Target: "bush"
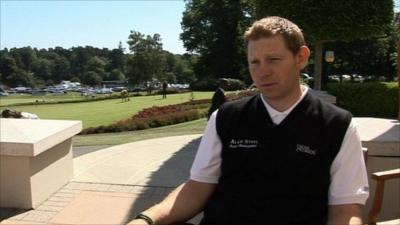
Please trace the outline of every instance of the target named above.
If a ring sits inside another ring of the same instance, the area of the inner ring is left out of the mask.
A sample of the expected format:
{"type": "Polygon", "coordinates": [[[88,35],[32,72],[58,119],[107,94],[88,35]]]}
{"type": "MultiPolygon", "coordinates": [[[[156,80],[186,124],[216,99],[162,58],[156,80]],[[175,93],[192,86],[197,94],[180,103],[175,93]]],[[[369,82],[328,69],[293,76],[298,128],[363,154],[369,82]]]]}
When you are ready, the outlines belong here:
{"type": "Polygon", "coordinates": [[[230,93],[226,95],[228,101],[238,100],[247,97],[252,96],[259,93],[259,90],[256,88],[252,88],[254,89],[249,89],[242,91],[234,93],[230,93]]]}
{"type": "Polygon", "coordinates": [[[228,81],[228,87],[224,90],[227,91],[231,91],[242,90],[246,88],[246,86],[244,82],[240,80],[236,79],[228,78],[225,79],[228,81]]]}
{"type": "Polygon", "coordinates": [[[190,85],[190,89],[194,91],[214,91],[218,86],[218,80],[214,78],[206,78],[201,80],[193,82],[190,85]]]}
{"type": "Polygon", "coordinates": [[[348,83],[328,84],[328,92],[336,97],[338,106],[348,110],[355,116],[366,116],[375,117],[392,118],[397,116],[399,97],[399,88],[398,83],[393,82],[387,83],[379,82],[373,83],[348,83]]]}

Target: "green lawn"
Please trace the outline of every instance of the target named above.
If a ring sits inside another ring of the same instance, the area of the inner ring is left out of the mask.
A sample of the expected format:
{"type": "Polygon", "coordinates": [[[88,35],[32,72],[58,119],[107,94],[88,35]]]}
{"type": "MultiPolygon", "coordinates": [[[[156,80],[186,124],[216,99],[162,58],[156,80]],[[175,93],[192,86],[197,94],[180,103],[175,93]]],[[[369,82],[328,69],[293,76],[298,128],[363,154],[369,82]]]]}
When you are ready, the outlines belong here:
{"type": "Polygon", "coordinates": [[[79,94],[81,93],[72,92],[71,93],[58,95],[46,94],[35,95],[27,94],[12,94],[8,96],[4,96],[0,97],[0,105],[1,107],[8,106],[13,104],[26,103],[33,103],[37,101],[41,102],[43,101],[48,102],[52,102],[70,100],[81,100],[83,97],[79,94]]]}
{"type": "Polygon", "coordinates": [[[204,131],[206,124],[206,118],[201,119],[184,123],[168,126],[150,129],[136,131],[115,133],[94,134],[88,135],[78,135],[73,137],[73,146],[84,146],[107,145],[115,145],[127,143],[137,141],[155,138],[173,136],[193,134],[200,134],[204,131]]]}
{"type": "MultiPolygon", "coordinates": [[[[114,99],[89,102],[73,103],[53,104],[39,105],[17,106],[9,107],[16,110],[28,112],[36,114],[42,119],[80,120],[83,122],[83,128],[101,125],[106,125],[118,120],[130,117],[142,109],[157,105],[160,106],[180,103],[189,101],[192,93],[183,93],[181,94],[174,94],[168,95],[167,99],[162,99],[161,95],[149,96],[131,97],[131,101],[122,103],[120,99],[114,99]]],[[[17,102],[32,101],[33,97],[28,95],[27,96],[15,97],[8,96],[1,99],[1,106],[7,105],[6,99],[10,105],[12,101],[17,102]]],[[[213,92],[194,92],[194,99],[206,99],[212,97],[213,92]]],[[[80,98],[80,96],[67,95],[63,96],[53,96],[65,99],[72,98],[80,98]]]]}

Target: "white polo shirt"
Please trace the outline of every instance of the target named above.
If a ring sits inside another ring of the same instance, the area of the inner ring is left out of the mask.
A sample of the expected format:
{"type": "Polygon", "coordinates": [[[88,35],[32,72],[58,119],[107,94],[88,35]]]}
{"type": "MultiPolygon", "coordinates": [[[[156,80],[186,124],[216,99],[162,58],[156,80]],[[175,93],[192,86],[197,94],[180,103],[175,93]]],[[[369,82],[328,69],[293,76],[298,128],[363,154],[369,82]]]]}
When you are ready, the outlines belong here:
{"type": "MultiPolygon", "coordinates": [[[[329,205],[352,204],[365,204],[369,194],[369,189],[366,168],[363,156],[361,143],[358,131],[354,120],[352,120],[347,130],[339,152],[333,162],[330,170],[331,178],[331,182],[329,190],[329,205]]],[[[191,169],[190,179],[193,180],[206,183],[218,183],[220,175],[221,157],[222,143],[216,131],[216,120],[217,110],[211,116],[206,127],[191,169]]],[[[261,94],[262,100],[272,120],[276,124],[281,123],[286,117],[297,105],[304,97],[308,91],[308,87],[303,87],[303,92],[301,98],[292,106],[283,112],[275,111],[265,100],[261,94]]]]}

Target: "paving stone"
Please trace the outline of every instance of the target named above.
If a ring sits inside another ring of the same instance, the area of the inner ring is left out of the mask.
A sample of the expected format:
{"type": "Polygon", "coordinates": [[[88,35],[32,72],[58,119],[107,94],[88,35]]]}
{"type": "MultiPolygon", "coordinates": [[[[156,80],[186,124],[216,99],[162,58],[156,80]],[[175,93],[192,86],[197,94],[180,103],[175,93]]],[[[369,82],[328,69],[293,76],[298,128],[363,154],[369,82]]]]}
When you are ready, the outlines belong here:
{"type": "Polygon", "coordinates": [[[114,192],[120,192],[122,190],[123,186],[119,185],[111,185],[107,191],[114,192]]]}
{"type": "Polygon", "coordinates": [[[73,200],[73,198],[71,197],[60,197],[52,196],[52,198],[51,196],[49,200],[48,198],[48,201],[61,202],[69,202],[73,200]]]}
{"type": "Polygon", "coordinates": [[[57,197],[70,198],[74,198],[80,194],[78,193],[68,193],[58,192],[56,193],[52,196],[57,197]]]}
{"type": "Polygon", "coordinates": [[[107,191],[110,187],[112,185],[106,184],[93,184],[88,187],[90,188],[85,190],[101,191],[107,191]]]}
{"type": "Polygon", "coordinates": [[[47,223],[38,222],[28,221],[23,221],[11,219],[7,219],[7,220],[0,221],[0,225],[42,225],[47,223]]]}
{"type": "Polygon", "coordinates": [[[68,189],[64,188],[57,193],[71,193],[78,194],[82,192],[82,190],[68,189]]]}
{"type": "Polygon", "coordinates": [[[82,189],[83,186],[85,186],[85,183],[71,182],[65,186],[65,189],[78,189],[78,190],[82,189]]]}
{"type": "Polygon", "coordinates": [[[46,211],[59,212],[65,207],[61,206],[56,206],[46,205],[42,205],[40,206],[35,210],[46,211]]]}
{"type": "Polygon", "coordinates": [[[41,205],[50,206],[56,206],[63,207],[69,204],[71,202],[59,201],[50,201],[50,200],[45,202],[41,205]]]}
{"type": "Polygon", "coordinates": [[[56,212],[42,211],[35,210],[31,212],[22,220],[27,221],[44,222],[46,222],[53,218],[57,213],[56,212]]]}

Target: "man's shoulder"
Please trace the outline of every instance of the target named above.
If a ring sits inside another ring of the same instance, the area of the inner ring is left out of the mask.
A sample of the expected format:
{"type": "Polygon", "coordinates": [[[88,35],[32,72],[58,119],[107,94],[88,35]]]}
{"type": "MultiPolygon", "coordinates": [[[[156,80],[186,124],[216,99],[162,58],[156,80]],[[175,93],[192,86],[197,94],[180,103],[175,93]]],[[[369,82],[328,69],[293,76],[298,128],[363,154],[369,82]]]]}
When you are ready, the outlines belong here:
{"type": "Polygon", "coordinates": [[[233,117],[242,115],[247,112],[251,111],[252,110],[248,110],[252,108],[254,109],[257,104],[257,102],[259,99],[259,95],[258,94],[251,96],[247,97],[237,100],[226,102],[220,107],[218,112],[217,114],[217,120],[219,120],[218,118],[228,118],[229,121],[232,117],[233,117]]]}
{"type": "Polygon", "coordinates": [[[331,103],[327,102],[323,100],[311,93],[309,95],[311,109],[312,111],[311,115],[322,117],[326,124],[327,123],[336,123],[340,121],[341,121],[348,125],[350,122],[352,118],[352,114],[348,111],[331,103]]]}
{"type": "Polygon", "coordinates": [[[338,106],[331,103],[325,101],[314,94],[312,93],[308,93],[310,97],[310,99],[313,105],[321,111],[325,113],[340,114],[351,114],[350,112],[338,106]]]}
{"type": "Polygon", "coordinates": [[[248,104],[252,103],[258,100],[259,96],[259,94],[256,94],[251,96],[245,97],[240,99],[227,102],[224,105],[224,107],[233,108],[241,108],[247,105],[248,104]]]}

